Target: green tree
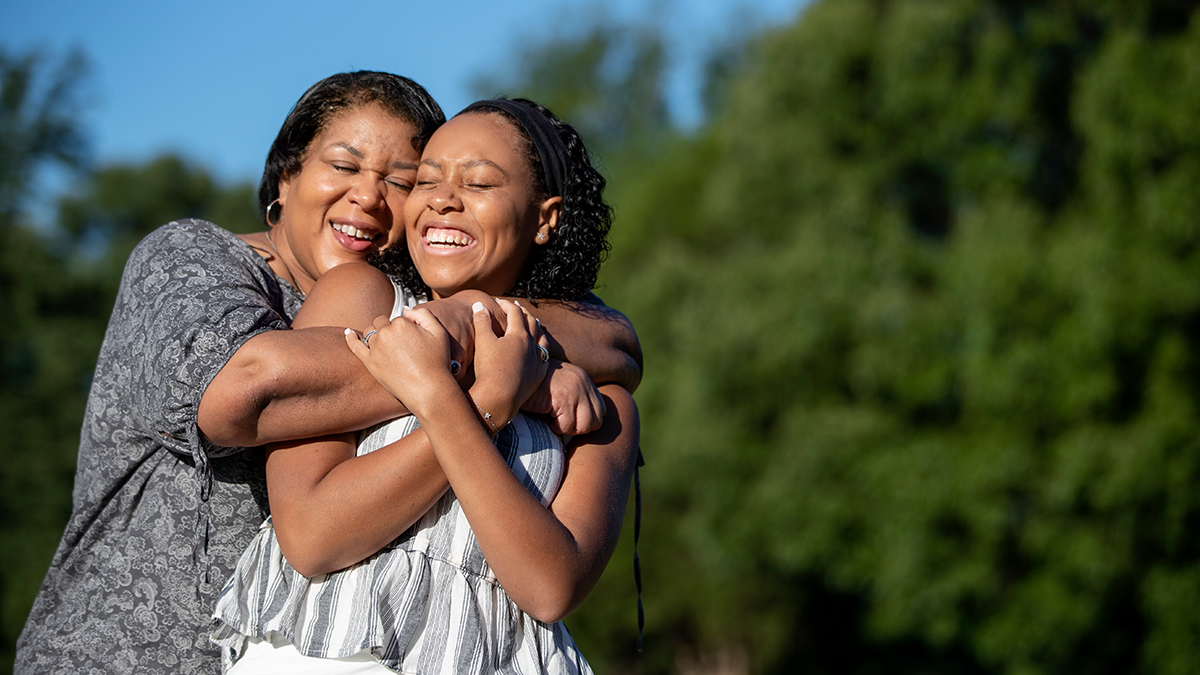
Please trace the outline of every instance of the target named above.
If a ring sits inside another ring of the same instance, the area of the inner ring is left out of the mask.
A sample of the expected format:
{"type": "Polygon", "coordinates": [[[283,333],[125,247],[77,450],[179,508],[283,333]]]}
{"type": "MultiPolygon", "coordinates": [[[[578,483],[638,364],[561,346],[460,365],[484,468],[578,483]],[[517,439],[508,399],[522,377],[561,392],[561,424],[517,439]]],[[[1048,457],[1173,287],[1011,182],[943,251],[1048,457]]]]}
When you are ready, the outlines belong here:
{"type": "Polygon", "coordinates": [[[204,217],[241,232],[258,228],[252,184],[220,185],[203,169],[170,155],[138,165],[116,165],[85,172],[86,144],[78,122],[85,61],[74,55],[55,65],[40,56],[0,57],[0,198],[0,340],[0,673],[11,670],[15,643],[71,511],[71,493],[80,426],[93,369],[126,258],[137,241],[157,226],[181,217],[204,217]],[[35,227],[26,222],[27,201],[40,168],[54,161],[76,170],[75,190],[58,202],[57,223],[35,227]]]}
{"type": "Polygon", "coordinates": [[[0,318],[0,485],[0,670],[11,670],[13,646],[45,569],[40,563],[48,560],[69,511],[74,452],[60,451],[76,439],[86,381],[72,365],[80,349],[86,349],[88,338],[77,333],[78,326],[54,316],[71,289],[63,282],[63,261],[51,253],[45,239],[24,223],[25,199],[43,168],[56,163],[76,172],[85,165],[87,145],[76,121],[80,109],[79,86],[86,68],[83,57],[75,53],[56,63],[39,54],[15,55],[0,50],[0,318]]]}
{"type": "MultiPolygon", "coordinates": [[[[1197,407],[1200,274],[1195,213],[1200,212],[1200,25],[1192,2],[839,1],[813,3],[795,24],[763,35],[731,83],[721,118],[633,176],[619,176],[619,216],[605,298],[633,317],[646,349],[647,375],[638,397],[644,418],[645,560],[650,636],[642,667],[655,671],[743,653],[752,670],[825,672],[1184,673],[1200,662],[1200,624],[1193,610],[1200,588],[1200,448],[1197,407]]],[[[579,641],[597,640],[589,652],[635,663],[609,634],[583,631],[579,641]]],[[[626,595],[601,593],[582,610],[610,616],[626,595]]]]}
{"type": "Polygon", "coordinates": [[[507,65],[502,74],[489,74],[477,78],[471,89],[481,98],[500,96],[529,98],[547,107],[574,125],[594,152],[632,147],[668,129],[668,119],[664,85],[666,54],[663,36],[648,23],[619,22],[593,5],[590,22],[562,22],[562,26],[584,26],[580,28],[563,28],[561,32],[523,47],[513,64],[507,65]]]}

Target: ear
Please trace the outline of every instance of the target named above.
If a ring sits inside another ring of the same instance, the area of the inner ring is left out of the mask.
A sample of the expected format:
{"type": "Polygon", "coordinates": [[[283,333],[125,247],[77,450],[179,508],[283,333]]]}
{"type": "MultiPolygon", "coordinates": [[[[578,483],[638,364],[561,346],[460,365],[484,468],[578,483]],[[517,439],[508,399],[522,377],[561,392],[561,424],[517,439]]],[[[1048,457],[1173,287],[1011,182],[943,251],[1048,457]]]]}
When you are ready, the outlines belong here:
{"type": "Polygon", "coordinates": [[[541,245],[547,244],[553,236],[556,230],[563,200],[561,196],[556,196],[543,201],[539,209],[539,225],[535,234],[535,243],[541,245]]]}
{"type": "Polygon", "coordinates": [[[279,181],[279,188],[278,199],[281,205],[285,205],[286,199],[290,186],[290,179],[284,179],[279,181]]]}

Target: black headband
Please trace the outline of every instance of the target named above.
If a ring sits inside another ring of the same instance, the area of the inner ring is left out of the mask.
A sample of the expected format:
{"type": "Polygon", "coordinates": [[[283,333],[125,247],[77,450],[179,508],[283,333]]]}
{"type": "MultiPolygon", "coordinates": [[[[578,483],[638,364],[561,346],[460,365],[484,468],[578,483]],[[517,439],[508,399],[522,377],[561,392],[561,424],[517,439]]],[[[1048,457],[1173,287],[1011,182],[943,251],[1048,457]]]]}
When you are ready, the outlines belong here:
{"type": "Polygon", "coordinates": [[[522,103],[506,99],[495,99],[478,101],[467,106],[460,114],[479,109],[500,109],[515,118],[530,138],[537,152],[541,162],[546,186],[550,197],[563,196],[567,167],[566,149],[550,120],[539,112],[522,103]]]}

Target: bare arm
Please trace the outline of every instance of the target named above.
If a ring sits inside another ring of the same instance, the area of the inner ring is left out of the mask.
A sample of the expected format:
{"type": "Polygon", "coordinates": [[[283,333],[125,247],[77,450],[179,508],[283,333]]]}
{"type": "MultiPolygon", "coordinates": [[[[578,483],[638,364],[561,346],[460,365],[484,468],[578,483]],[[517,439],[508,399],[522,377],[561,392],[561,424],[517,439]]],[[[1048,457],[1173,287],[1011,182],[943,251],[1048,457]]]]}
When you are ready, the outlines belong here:
{"type": "MultiPolygon", "coordinates": [[[[276,532],[283,553],[294,568],[307,577],[344,568],[373,554],[400,534],[436,503],[448,485],[422,429],[372,453],[356,458],[356,433],[268,444],[267,468],[268,493],[276,532]]],[[[390,314],[394,293],[390,282],[378,271],[367,265],[343,265],[327,273],[313,290],[294,323],[302,332],[314,326],[365,326],[378,314],[390,314]]],[[[365,395],[372,396],[382,391],[395,409],[399,403],[369,375],[348,349],[340,327],[335,351],[356,365],[370,381],[361,387],[365,395]]],[[[348,407],[358,408],[357,400],[348,407]]]]}
{"type": "MultiPolygon", "coordinates": [[[[596,583],[618,540],[637,449],[639,430],[636,407],[627,391],[613,384],[603,387],[609,411],[600,430],[576,439],[570,451],[567,475],[551,507],[547,509],[525,488],[495,449],[472,404],[448,376],[437,371],[439,333],[416,312],[409,320],[397,320],[379,333],[369,349],[352,344],[351,348],[386,385],[413,407],[492,569],[511,598],[525,611],[540,621],[557,621],[574,610],[596,583]]],[[[500,407],[512,379],[528,380],[530,367],[527,357],[523,373],[506,372],[491,357],[470,394],[502,424],[516,411],[500,407]]],[[[532,351],[529,325],[521,328],[520,312],[505,302],[509,328],[503,338],[478,337],[476,349],[479,360],[488,349],[511,362],[511,356],[532,351]]]]}
{"type": "MultiPolygon", "coordinates": [[[[263,445],[270,442],[307,438],[362,429],[405,413],[403,405],[376,383],[345,346],[343,327],[369,327],[373,318],[390,313],[391,284],[379,273],[375,288],[354,290],[332,281],[353,275],[354,265],[342,265],[325,274],[333,276],[324,287],[315,287],[290,331],[270,331],[255,336],[238,349],[205,390],[198,411],[198,428],[215,444],[230,447],[263,445]],[[316,298],[327,297],[329,314],[308,309],[316,298]]],[[[641,379],[641,354],[635,331],[623,314],[602,305],[543,301],[530,308],[547,329],[552,355],[582,368],[597,383],[615,382],[632,392],[641,379]]],[[[467,364],[474,349],[470,307],[478,299],[494,313],[498,310],[494,300],[480,291],[465,291],[449,299],[426,304],[451,334],[456,359],[467,364]]]]}
{"type": "MultiPolygon", "coordinates": [[[[344,327],[368,327],[377,316],[390,314],[394,294],[390,283],[383,274],[364,264],[349,264],[329,270],[311,292],[293,324],[294,330],[270,331],[256,335],[239,348],[205,390],[198,409],[198,426],[214,444],[230,447],[251,447],[278,441],[301,439],[362,429],[408,412],[397,400],[375,381],[345,346],[344,327]]],[[[473,326],[466,308],[456,310],[454,301],[443,303],[439,314],[464,351],[472,350],[473,326]]]]}
{"type": "Polygon", "coordinates": [[[365,370],[353,363],[354,359],[346,348],[341,328],[311,328],[303,330],[269,331],[253,337],[240,348],[206,388],[198,410],[198,426],[207,438],[215,444],[230,447],[253,447],[277,440],[311,437],[323,434],[361,429],[405,413],[403,406],[376,383],[365,370]]]}
{"type": "Polygon", "coordinates": [[[449,486],[422,429],[372,453],[355,457],[355,434],[268,445],[267,471],[268,491],[274,527],[281,549],[290,564],[305,577],[335,571],[365,559],[401,534],[434,505],[449,486]]]}
{"type": "Polygon", "coordinates": [[[631,323],[621,312],[601,304],[540,300],[525,308],[540,321],[550,338],[550,351],[554,357],[580,367],[598,384],[619,384],[629,392],[634,392],[641,381],[643,362],[640,344],[631,323]]]}

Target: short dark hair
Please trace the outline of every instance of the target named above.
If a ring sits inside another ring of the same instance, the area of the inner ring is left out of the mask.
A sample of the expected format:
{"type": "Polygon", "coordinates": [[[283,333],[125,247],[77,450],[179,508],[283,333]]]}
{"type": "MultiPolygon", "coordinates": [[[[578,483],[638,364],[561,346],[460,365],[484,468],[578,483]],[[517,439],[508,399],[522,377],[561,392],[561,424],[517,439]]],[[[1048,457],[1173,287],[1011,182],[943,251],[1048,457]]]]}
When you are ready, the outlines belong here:
{"type": "MultiPolygon", "coordinates": [[[[602,199],[607,180],[593,166],[589,153],[577,131],[544,107],[526,99],[511,99],[529,107],[549,120],[565,146],[568,166],[563,192],[563,201],[555,232],[547,244],[532,247],[523,272],[514,286],[505,295],[537,299],[581,300],[587,298],[596,281],[600,266],[611,248],[607,240],[613,217],[612,208],[602,199]]],[[[379,252],[370,261],[406,288],[423,292],[429,297],[429,288],[420,277],[406,246],[397,245],[379,252]]],[[[519,122],[501,108],[484,105],[458,114],[500,114],[518,132],[528,169],[534,178],[536,191],[543,200],[547,193],[541,162],[530,138],[519,122]]]]}
{"type": "Polygon", "coordinates": [[[418,130],[411,142],[419,154],[433,133],[445,120],[444,113],[427,91],[411,79],[394,74],[371,71],[357,71],[336,74],[319,81],[307,90],[290,111],[268,153],[258,193],[259,215],[265,218],[267,208],[279,195],[279,183],[296,175],[312,142],[335,116],[347,110],[370,104],[378,105],[391,114],[412,124],[418,130]]]}

